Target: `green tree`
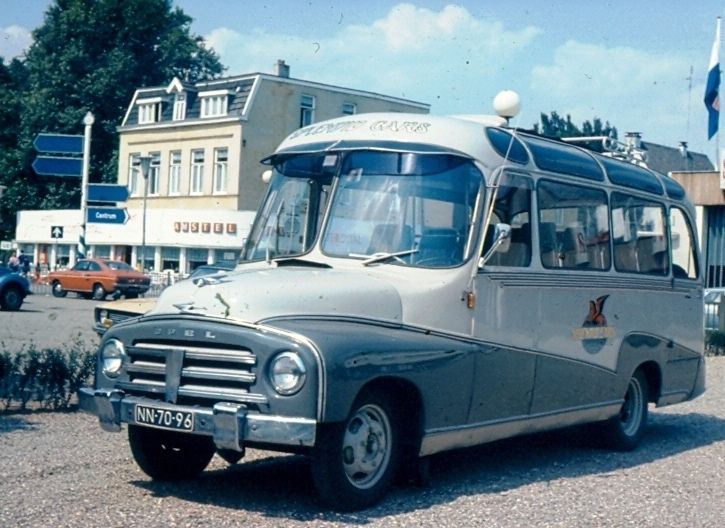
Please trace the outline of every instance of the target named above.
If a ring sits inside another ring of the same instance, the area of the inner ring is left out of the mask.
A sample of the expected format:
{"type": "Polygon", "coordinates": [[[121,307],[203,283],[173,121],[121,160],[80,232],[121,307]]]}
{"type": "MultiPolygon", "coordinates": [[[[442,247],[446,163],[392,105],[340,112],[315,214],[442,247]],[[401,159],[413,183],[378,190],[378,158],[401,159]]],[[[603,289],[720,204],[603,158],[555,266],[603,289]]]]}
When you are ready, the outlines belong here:
{"type": "MultiPolygon", "coordinates": [[[[9,168],[12,181],[2,202],[9,211],[27,209],[78,208],[80,203],[80,186],[77,178],[37,177],[30,167],[35,155],[32,145],[33,138],[40,132],[79,134],[83,132],[82,119],[89,110],[96,116],[92,134],[90,182],[115,182],[117,174],[118,127],[136,88],[166,84],[175,76],[193,82],[220,76],[224,69],[214,51],[205,47],[203,39],[191,33],[191,18],[169,0],[55,0],[46,12],[43,25],[32,32],[34,40],[26,55],[20,100],[17,144],[9,168]]],[[[10,218],[3,217],[2,229],[7,237],[14,234],[15,214],[10,218]]]]}
{"type": "Polygon", "coordinates": [[[26,74],[23,63],[15,59],[8,65],[4,64],[4,58],[0,57],[0,197],[0,235],[4,241],[13,235],[5,226],[14,225],[15,219],[15,210],[11,205],[19,200],[14,196],[17,192],[13,168],[19,166],[18,133],[20,125],[20,93],[26,74]]]}
{"type": "MultiPolygon", "coordinates": [[[[608,136],[607,137],[617,138],[617,129],[607,121],[603,123],[600,118],[594,118],[593,121],[586,121],[582,123],[581,128],[574,125],[569,114],[563,119],[556,111],[552,111],[550,115],[540,114],[540,123],[534,124],[533,128],[535,132],[544,136],[556,138],[569,137],[608,136]]],[[[580,144],[597,151],[603,151],[601,140],[578,144],[580,144]]]]}

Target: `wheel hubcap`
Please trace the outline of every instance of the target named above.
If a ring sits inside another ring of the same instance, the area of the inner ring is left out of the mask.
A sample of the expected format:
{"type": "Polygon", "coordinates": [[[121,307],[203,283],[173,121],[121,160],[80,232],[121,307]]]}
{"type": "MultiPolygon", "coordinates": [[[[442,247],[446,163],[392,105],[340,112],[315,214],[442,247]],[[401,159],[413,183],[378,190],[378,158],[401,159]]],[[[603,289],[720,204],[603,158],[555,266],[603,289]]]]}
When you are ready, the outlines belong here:
{"type": "Polygon", "coordinates": [[[344,471],[349,481],[358,488],[369,488],[376,484],[384,473],[389,463],[390,455],[391,426],[386,414],[381,408],[375,405],[366,405],[358,410],[348,423],[344,435],[342,453],[344,471]]]}

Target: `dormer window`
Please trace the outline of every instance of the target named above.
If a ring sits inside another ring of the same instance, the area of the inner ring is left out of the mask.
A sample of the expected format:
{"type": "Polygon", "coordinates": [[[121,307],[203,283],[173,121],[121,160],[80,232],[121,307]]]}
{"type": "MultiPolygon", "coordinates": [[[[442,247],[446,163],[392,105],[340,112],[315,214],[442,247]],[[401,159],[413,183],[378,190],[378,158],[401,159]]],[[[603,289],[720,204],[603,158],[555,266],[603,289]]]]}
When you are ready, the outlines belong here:
{"type": "Polygon", "coordinates": [[[226,90],[219,90],[217,91],[207,92],[199,94],[201,106],[200,118],[227,116],[228,102],[230,93],[226,90]]]}
{"type": "Polygon", "coordinates": [[[161,109],[161,98],[149,98],[147,99],[139,99],[136,103],[138,107],[138,124],[148,124],[160,121],[161,109]]]}
{"type": "Polygon", "coordinates": [[[186,116],[186,93],[177,93],[174,101],[173,118],[174,121],[184,120],[186,116]]]}

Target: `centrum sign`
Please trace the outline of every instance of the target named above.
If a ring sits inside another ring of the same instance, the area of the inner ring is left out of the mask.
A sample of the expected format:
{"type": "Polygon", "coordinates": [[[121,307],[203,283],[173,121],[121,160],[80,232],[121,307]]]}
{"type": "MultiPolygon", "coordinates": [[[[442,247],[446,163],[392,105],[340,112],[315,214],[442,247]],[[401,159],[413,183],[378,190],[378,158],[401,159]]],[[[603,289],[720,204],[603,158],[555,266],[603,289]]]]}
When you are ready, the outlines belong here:
{"type": "Polygon", "coordinates": [[[126,208],[98,207],[88,207],[87,212],[87,222],[92,223],[124,224],[125,224],[128,219],[128,214],[126,208]]]}

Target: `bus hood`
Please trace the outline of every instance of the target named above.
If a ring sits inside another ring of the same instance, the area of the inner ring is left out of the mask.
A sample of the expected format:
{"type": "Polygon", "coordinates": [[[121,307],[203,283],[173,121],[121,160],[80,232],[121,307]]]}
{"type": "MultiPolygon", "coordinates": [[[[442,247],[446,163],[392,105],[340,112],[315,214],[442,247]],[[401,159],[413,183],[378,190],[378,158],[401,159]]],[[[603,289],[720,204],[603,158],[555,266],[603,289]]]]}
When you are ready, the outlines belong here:
{"type": "Polygon", "coordinates": [[[402,323],[402,305],[399,293],[388,281],[360,272],[353,273],[331,269],[314,269],[292,266],[261,269],[239,269],[229,274],[219,274],[180,282],[164,291],[153,310],[148,314],[170,314],[185,313],[234,319],[252,323],[257,323],[269,318],[291,316],[322,316],[367,318],[402,323]]]}

